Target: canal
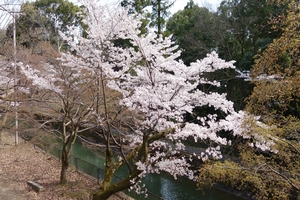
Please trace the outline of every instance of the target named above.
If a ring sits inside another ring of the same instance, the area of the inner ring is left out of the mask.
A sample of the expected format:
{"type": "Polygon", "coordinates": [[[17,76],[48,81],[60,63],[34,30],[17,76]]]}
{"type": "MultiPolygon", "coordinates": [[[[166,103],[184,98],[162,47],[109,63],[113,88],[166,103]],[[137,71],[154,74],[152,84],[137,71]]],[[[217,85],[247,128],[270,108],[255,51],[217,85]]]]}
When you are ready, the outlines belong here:
{"type": "MultiPolygon", "coordinates": [[[[242,198],[225,192],[214,188],[213,189],[204,191],[204,192],[197,190],[196,183],[185,178],[179,178],[175,180],[168,174],[165,173],[161,174],[148,174],[143,180],[143,182],[146,186],[147,190],[156,195],[161,197],[165,200],[242,200],[242,198]]],[[[97,171],[96,167],[98,168],[104,169],[104,153],[100,151],[90,150],[84,147],[81,142],[77,141],[73,149],[72,154],[74,156],[71,160],[72,165],[77,165],[76,167],[82,171],[85,171],[89,174],[101,180],[103,177],[103,171],[99,173],[99,169],[97,171]],[[73,159],[76,157],[76,160],[73,159]]],[[[120,177],[124,177],[127,172],[125,168],[118,171],[117,176],[120,177]]],[[[139,196],[134,196],[135,199],[146,199],[143,195],[139,196]]]]}

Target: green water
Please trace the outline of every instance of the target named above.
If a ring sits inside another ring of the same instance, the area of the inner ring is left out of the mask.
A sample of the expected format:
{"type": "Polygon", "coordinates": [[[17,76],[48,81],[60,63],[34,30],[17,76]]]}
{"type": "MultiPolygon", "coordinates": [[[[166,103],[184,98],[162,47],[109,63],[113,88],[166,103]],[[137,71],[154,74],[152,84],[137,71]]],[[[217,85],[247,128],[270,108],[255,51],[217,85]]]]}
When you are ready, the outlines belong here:
{"type": "MultiPolygon", "coordinates": [[[[187,179],[183,178],[179,178],[174,181],[173,177],[167,174],[148,174],[143,180],[146,186],[147,190],[154,194],[159,196],[166,200],[242,200],[242,198],[236,196],[216,189],[207,190],[205,193],[196,189],[196,183],[187,179]]],[[[85,171],[92,176],[97,177],[97,168],[93,166],[95,166],[104,169],[104,160],[103,153],[97,151],[97,157],[94,152],[82,146],[81,142],[76,142],[71,155],[78,157],[77,164],[80,170],[85,171]]],[[[125,168],[118,171],[117,176],[121,177],[126,175],[127,171],[125,168]]],[[[100,174],[98,178],[103,179],[103,172],[98,170],[98,174],[100,174]]],[[[142,196],[135,197],[133,198],[142,200],[146,197],[142,196]]],[[[75,159],[71,159],[72,165],[76,165],[75,159]]],[[[151,199],[150,197],[147,199],[151,199]]]]}

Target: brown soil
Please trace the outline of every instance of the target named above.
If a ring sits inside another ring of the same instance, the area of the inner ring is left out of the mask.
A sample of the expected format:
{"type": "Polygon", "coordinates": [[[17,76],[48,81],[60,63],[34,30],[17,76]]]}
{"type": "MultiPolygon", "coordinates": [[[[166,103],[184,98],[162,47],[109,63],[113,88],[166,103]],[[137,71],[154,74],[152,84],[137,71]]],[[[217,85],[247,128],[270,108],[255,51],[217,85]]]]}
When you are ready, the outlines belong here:
{"type": "MultiPolygon", "coordinates": [[[[96,180],[86,175],[76,171],[74,168],[70,167],[67,174],[68,180],[68,184],[63,186],[59,184],[60,166],[59,160],[34,148],[32,144],[22,142],[17,146],[14,145],[14,137],[4,132],[2,140],[2,147],[0,150],[0,200],[11,200],[15,199],[22,200],[54,200],[87,199],[91,199],[92,195],[97,189],[99,186],[96,180]],[[27,185],[27,181],[33,181],[44,187],[44,190],[37,193],[31,187],[27,185]]],[[[113,200],[122,199],[118,196],[114,196],[109,199],[113,200]]]]}

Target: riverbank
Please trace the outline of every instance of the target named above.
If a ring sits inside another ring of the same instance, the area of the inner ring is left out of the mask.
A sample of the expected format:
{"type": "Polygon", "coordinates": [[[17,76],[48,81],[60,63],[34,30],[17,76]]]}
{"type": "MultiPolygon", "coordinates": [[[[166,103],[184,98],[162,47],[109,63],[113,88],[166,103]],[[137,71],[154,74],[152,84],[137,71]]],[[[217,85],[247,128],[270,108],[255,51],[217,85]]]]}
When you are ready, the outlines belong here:
{"type": "MultiPolygon", "coordinates": [[[[74,168],[70,167],[67,174],[69,183],[63,186],[59,184],[60,168],[61,166],[58,159],[42,152],[42,151],[36,149],[29,143],[22,142],[17,146],[14,145],[14,137],[7,133],[3,133],[3,137],[2,140],[3,144],[0,150],[0,199],[5,199],[9,200],[13,199],[24,200],[28,199],[33,200],[71,200],[75,199],[86,200],[91,199],[92,195],[99,187],[97,180],[84,174],[77,172],[74,168]],[[33,190],[27,184],[28,181],[33,181],[44,187],[44,190],[38,193],[33,190]]],[[[110,198],[110,200],[114,200],[127,199],[116,195],[110,198]]]]}

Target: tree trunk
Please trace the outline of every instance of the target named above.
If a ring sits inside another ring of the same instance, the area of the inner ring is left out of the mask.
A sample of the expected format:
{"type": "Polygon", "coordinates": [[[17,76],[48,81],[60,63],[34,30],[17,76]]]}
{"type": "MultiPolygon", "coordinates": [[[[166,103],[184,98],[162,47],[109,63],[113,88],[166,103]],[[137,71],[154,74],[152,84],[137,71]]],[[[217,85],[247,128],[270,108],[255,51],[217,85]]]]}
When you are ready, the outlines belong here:
{"type": "MultiPolygon", "coordinates": [[[[96,194],[93,195],[93,200],[105,200],[109,198],[110,196],[126,189],[128,189],[133,185],[132,180],[136,179],[141,172],[142,171],[136,170],[135,170],[126,178],[112,185],[108,186],[109,183],[102,183],[102,184],[99,190],[96,194]],[[106,186],[105,188],[102,186],[106,186]]],[[[104,179],[103,181],[105,181],[104,179]]]]}
{"type": "Polygon", "coordinates": [[[4,127],[5,127],[7,119],[7,113],[5,113],[3,117],[0,129],[0,148],[2,148],[3,144],[2,145],[3,141],[2,140],[4,127]]]}
{"type": "Polygon", "coordinates": [[[100,191],[93,195],[93,200],[105,200],[109,198],[110,196],[114,194],[114,193],[108,191],[104,191],[100,190],[100,191]]]}
{"type": "Polygon", "coordinates": [[[3,129],[1,126],[0,133],[0,148],[2,148],[2,137],[3,133],[2,135],[3,129]]]}
{"type": "Polygon", "coordinates": [[[121,191],[125,189],[128,189],[131,185],[131,184],[128,180],[130,179],[126,179],[109,187],[105,189],[99,189],[99,191],[95,194],[93,196],[93,200],[105,200],[107,199],[114,194],[121,191]]]}
{"type": "Polygon", "coordinates": [[[161,13],[161,0],[158,0],[157,2],[158,6],[157,21],[157,28],[158,26],[157,34],[157,38],[158,36],[158,39],[161,34],[161,16],[162,18],[161,13]]]}
{"type": "Polygon", "coordinates": [[[61,166],[61,171],[60,180],[60,184],[62,184],[62,185],[67,183],[67,171],[69,164],[68,157],[65,145],[64,146],[62,151],[61,166]]]}

